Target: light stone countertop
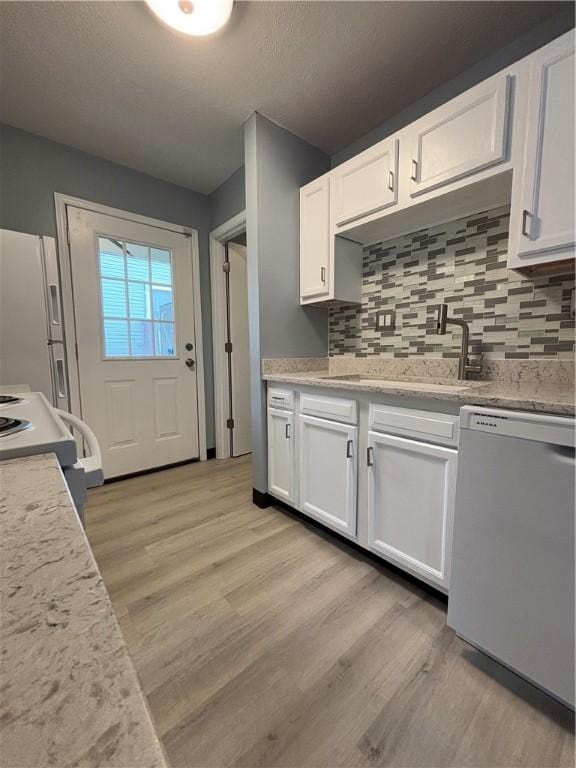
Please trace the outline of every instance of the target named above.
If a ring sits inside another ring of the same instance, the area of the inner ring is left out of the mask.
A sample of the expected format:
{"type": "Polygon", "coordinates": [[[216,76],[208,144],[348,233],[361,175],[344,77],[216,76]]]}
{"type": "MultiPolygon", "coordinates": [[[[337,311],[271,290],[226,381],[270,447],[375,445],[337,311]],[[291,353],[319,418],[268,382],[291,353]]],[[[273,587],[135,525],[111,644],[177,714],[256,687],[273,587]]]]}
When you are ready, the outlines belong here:
{"type": "Polygon", "coordinates": [[[382,379],[372,379],[364,378],[359,381],[345,377],[351,373],[343,374],[341,379],[334,379],[335,374],[327,370],[311,370],[300,372],[283,372],[263,374],[262,378],[269,383],[288,384],[303,386],[313,386],[353,392],[375,393],[385,395],[443,401],[461,406],[472,405],[547,413],[565,416],[574,416],[576,411],[575,404],[575,394],[573,385],[565,382],[557,383],[547,380],[519,381],[506,380],[498,381],[474,381],[462,382],[462,389],[455,388],[439,391],[432,388],[435,383],[452,383],[458,387],[459,382],[436,378],[421,382],[404,379],[399,381],[386,380],[386,375],[382,373],[382,379]]]}
{"type": "Polygon", "coordinates": [[[0,462],[1,642],[0,765],[4,768],[28,768],[82,766],[137,768],[165,768],[167,762],[99,571],[71,501],[55,455],[49,454],[0,462]]]}

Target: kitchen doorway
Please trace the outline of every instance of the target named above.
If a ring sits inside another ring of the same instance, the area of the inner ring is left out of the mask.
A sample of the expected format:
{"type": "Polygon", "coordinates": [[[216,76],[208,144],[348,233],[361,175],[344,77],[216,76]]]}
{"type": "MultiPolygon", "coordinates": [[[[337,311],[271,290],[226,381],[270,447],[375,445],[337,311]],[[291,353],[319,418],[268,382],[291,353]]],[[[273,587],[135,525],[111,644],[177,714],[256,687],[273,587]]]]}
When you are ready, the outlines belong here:
{"type": "Polygon", "coordinates": [[[63,294],[69,305],[65,311],[68,359],[71,382],[72,410],[91,426],[100,443],[105,478],[110,479],[205,457],[204,397],[197,241],[194,231],[112,210],[67,203],[64,207],[67,253],[62,259],[63,294]]]}
{"type": "Polygon", "coordinates": [[[242,213],[211,233],[210,242],[211,258],[212,305],[215,396],[216,458],[237,457],[251,452],[250,378],[246,232],[245,213],[242,213]]]}

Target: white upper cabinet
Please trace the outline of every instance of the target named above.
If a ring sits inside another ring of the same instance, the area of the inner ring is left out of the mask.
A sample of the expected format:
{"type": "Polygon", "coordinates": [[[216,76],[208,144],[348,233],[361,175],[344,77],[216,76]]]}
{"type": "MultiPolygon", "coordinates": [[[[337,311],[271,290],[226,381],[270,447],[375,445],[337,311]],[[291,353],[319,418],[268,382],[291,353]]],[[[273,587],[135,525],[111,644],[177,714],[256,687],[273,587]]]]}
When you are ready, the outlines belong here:
{"type": "Polygon", "coordinates": [[[301,304],[356,303],[361,301],[361,244],[370,244],[510,203],[510,227],[507,265],[511,269],[530,271],[548,265],[551,270],[566,269],[565,261],[575,256],[575,67],[574,34],[573,30],[436,109],[344,163],[301,190],[301,304]]]}
{"type": "Polygon", "coordinates": [[[410,194],[414,197],[465,177],[505,160],[507,147],[507,122],[509,91],[508,76],[503,76],[479,85],[449,102],[418,121],[411,126],[412,146],[410,194]]]}
{"type": "Polygon", "coordinates": [[[305,305],[321,305],[327,302],[359,303],[361,299],[362,269],[362,249],[359,244],[348,239],[334,236],[331,232],[331,196],[330,175],[326,174],[300,189],[300,304],[305,305]]]}
{"type": "Polygon", "coordinates": [[[329,176],[325,175],[301,188],[300,193],[300,290],[301,300],[311,299],[317,300],[330,295],[330,287],[331,271],[329,267],[330,259],[330,241],[329,176]]]}
{"type": "Polygon", "coordinates": [[[398,161],[399,141],[395,138],[383,141],[334,169],[331,175],[331,196],[335,226],[341,226],[357,219],[387,208],[397,203],[398,197],[398,161]]]}
{"type": "Polygon", "coordinates": [[[539,51],[531,58],[526,143],[522,165],[518,170],[519,178],[513,194],[511,227],[515,228],[511,240],[512,245],[508,266],[512,268],[528,268],[573,257],[575,241],[575,62],[574,33],[570,32],[539,51]]]}
{"type": "Polygon", "coordinates": [[[370,549],[415,574],[447,590],[449,582],[450,558],[452,538],[457,459],[457,450],[386,434],[368,432],[368,544],[370,549]]]}
{"type": "Polygon", "coordinates": [[[301,414],[299,418],[299,470],[300,508],[302,512],[322,522],[331,528],[350,537],[355,537],[356,530],[357,427],[301,414]]]}

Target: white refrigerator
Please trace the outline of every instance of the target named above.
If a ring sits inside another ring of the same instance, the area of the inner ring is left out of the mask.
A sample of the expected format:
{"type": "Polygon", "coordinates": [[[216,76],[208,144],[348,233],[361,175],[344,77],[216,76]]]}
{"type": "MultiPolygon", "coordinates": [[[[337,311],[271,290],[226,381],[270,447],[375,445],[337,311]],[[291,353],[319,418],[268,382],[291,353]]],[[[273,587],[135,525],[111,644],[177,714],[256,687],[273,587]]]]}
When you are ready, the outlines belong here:
{"type": "Polygon", "coordinates": [[[17,387],[24,384],[34,391],[42,392],[53,405],[63,410],[69,410],[68,386],[59,274],[55,240],[51,237],[39,236],[7,230],[0,230],[0,387],[17,387]]]}

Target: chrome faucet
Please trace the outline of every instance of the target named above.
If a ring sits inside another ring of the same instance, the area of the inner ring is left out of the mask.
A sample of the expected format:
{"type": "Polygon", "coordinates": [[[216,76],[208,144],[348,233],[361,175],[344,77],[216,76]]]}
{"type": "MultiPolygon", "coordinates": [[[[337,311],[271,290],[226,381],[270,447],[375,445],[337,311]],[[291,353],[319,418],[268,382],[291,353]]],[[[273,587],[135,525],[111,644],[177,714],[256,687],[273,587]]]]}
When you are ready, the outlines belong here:
{"type": "Polygon", "coordinates": [[[469,326],[467,322],[460,319],[448,317],[448,305],[444,303],[439,305],[436,321],[436,334],[441,335],[446,334],[448,324],[457,325],[462,329],[462,339],[458,370],[458,379],[463,380],[473,373],[478,374],[482,371],[482,360],[480,354],[473,363],[468,356],[469,336],[469,326]]]}

